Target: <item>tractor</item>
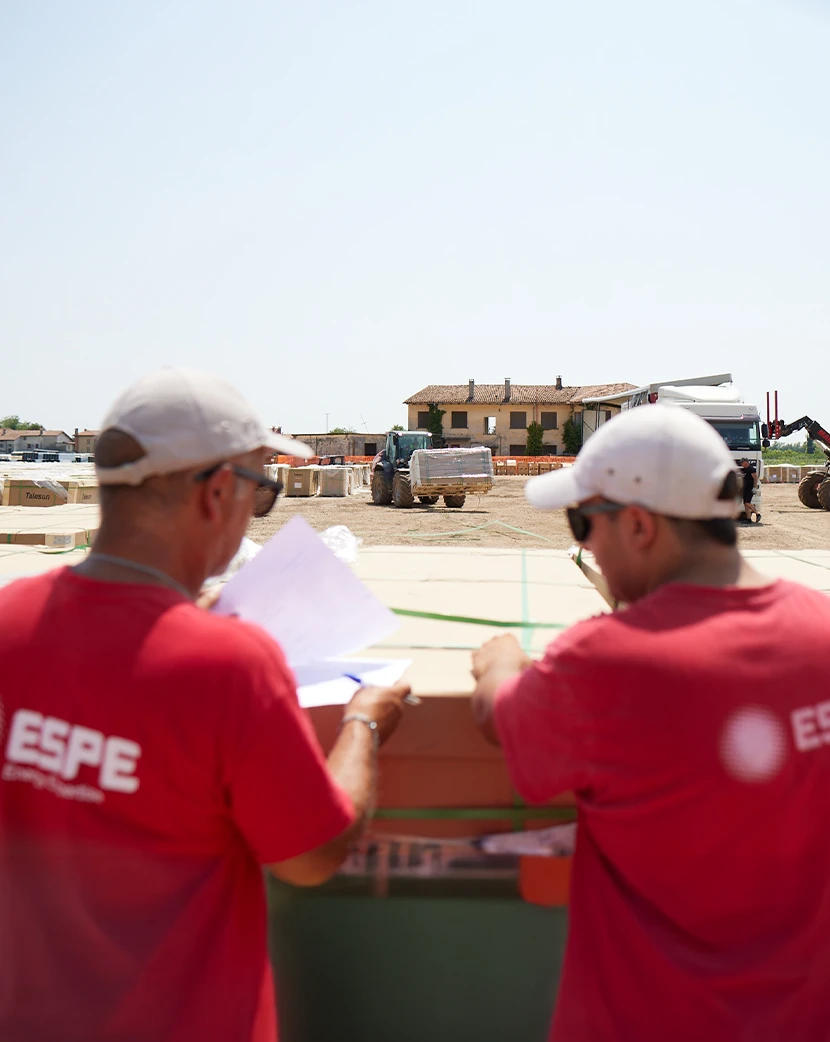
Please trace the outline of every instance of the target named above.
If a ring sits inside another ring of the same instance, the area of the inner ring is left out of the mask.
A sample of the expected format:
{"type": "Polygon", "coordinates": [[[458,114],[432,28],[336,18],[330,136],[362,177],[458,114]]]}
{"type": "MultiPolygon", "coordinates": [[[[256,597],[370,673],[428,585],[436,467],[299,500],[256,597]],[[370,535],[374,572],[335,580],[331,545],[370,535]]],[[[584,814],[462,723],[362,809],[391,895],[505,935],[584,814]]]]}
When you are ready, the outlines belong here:
{"type": "Polygon", "coordinates": [[[800,481],[798,488],[798,497],[802,504],[813,509],[822,509],[830,511],[830,450],[830,433],[824,430],[818,422],[804,416],[789,424],[779,423],[775,434],[776,438],[784,437],[804,429],[810,439],[818,441],[828,461],[822,469],[811,472],[800,481]]]}
{"type": "Polygon", "coordinates": [[[444,492],[439,488],[429,488],[429,494],[418,494],[418,490],[413,491],[410,475],[410,461],[414,451],[420,449],[433,449],[432,435],[426,431],[389,431],[386,437],[386,446],[373,458],[371,482],[372,502],[376,505],[393,505],[399,508],[407,508],[413,506],[416,496],[423,505],[435,505],[443,493],[445,506],[452,508],[463,508],[466,496],[450,489],[444,492]]]}
{"type": "Polygon", "coordinates": [[[830,511],[830,434],[819,423],[808,416],[804,416],[786,425],[777,415],[777,393],[776,391],[775,419],[768,419],[768,424],[762,426],[762,433],[767,445],[767,437],[777,440],[802,430],[807,433],[808,438],[818,442],[827,460],[823,469],[817,469],[801,479],[798,488],[798,496],[801,503],[812,509],[822,509],[830,511]]]}

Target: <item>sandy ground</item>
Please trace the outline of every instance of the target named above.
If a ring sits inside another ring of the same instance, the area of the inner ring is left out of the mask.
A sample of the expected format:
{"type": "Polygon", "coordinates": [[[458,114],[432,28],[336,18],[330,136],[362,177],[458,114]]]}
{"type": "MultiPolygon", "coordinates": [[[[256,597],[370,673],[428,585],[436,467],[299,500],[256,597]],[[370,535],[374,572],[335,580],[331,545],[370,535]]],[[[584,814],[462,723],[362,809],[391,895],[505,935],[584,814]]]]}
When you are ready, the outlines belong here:
{"type": "MultiPolygon", "coordinates": [[[[523,495],[524,478],[499,478],[488,495],[470,497],[462,509],[446,509],[441,502],[432,508],[417,504],[409,510],[373,506],[367,490],[347,498],[282,498],[269,517],[252,522],[248,535],[257,542],[264,542],[291,517],[299,512],[313,528],[320,531],[335,525],[345,525],[367,545],[521,547],[568,549],[573,543],[563,512],[536,512],[526,502],[523,495]]],[[[763,485],[763,514],[761,523],[739,527],[740,546],[747,549],[830,549],[830,513],[804,508],[797,499],[796,485],[763,485]]]]}

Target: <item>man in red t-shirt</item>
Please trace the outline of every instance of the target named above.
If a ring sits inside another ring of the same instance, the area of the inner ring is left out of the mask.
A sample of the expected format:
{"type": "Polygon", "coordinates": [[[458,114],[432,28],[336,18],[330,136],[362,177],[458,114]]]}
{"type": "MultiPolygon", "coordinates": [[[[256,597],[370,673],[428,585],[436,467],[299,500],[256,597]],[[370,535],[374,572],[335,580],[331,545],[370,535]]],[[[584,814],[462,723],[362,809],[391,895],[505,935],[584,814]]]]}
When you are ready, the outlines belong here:
{"type": "Polygon", "coordinates": [[[376,749],[396,728],[408,688],[362,689],[349,706],[327,764],[305,714],[298,705],[294,680],[280,649],[262,630],[236,619],[215,617],[192,603],[207,576],[224,572],[252,517],[272,508],[280,488],[261,469],[269,451],[300,455],[306,448],[264,429],[234,389],[206,373],[170,369],[153,374],[126,391],[111,410],[95,451],[101,494],[101,524],[92,552],[82,564],[11,584],[0,596],[0,1038],[24,1042],[123,1040],[131,1042],[273,1042],[276,1032],[273,990],[266,950],[266,913],[261,865],[291,884],[314,885],[334,874],[372,803],[376,749]]]}
{"type": "Polygon", "coordinates": [[[511,637],[496,638],[474,656],[474,714],[485,735],[502,746],[514,785],[525,799],[537,803],[573,789],[579,810],[566,957],[551,1039],[568,1042],[821,1042],[830,1038],[830,708],[823,682],[830,625],[830,600],[791,582],[765,580],[738,554],[735,523],[740,491],[732,460],[722,440],[706,422],[679,407],[649,405],[606,423],[586,444],[573,467],[528,481],[527,498],[540,509],[567,508],[574,537],[593,552],[615,598],[631,607],[575,625],[550,645],[542,661],[530,662],[511,637]]]}

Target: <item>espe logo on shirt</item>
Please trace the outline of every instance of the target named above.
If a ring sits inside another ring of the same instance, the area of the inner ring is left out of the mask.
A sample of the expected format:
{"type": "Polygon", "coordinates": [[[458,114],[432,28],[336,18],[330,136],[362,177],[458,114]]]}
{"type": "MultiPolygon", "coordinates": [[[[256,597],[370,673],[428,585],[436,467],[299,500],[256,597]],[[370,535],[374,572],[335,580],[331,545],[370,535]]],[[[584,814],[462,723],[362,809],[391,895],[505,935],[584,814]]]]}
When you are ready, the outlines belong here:
{"type": "MultiPolygon", "coordinates": [[[[97,803],[104,802],[105,792],[134,793],[140,787],[136,771],[142,748],[131,740],[116,736],[106,736],[101,732],[31,710],[20,708],[13,714],[9,725],[2,776],[3,781],[25,782],[64,798],[97,803]],[[97,787],[77,781],[82,768],[97,769],[97,787]]],[[[2,733],[3,716],[0,702],[0,737],[2,733]]]]}

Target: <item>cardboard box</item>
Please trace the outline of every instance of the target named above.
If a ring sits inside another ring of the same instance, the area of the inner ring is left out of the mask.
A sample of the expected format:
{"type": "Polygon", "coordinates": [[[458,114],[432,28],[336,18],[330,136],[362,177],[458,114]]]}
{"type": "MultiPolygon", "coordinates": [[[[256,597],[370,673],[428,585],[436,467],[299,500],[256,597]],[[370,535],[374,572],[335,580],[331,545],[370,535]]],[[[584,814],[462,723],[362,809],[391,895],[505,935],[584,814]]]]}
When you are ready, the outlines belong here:
{"type": "Polygon", "coordinates": [[[61,532],[28,532],[0,533],[0,543],[10,543],[14,545],[44,546],[48,548],[61,549],[71,549],[77,546],[86,546],[90,537],[90,533],[84,530],[61,532]]]}
{"type": "Polygon", "coordinates": [[[69,480],[62,483],[67,490],[68,498],[68,502],[74,504],[95,504],[99,503],[99,487],[97,483],[89,481],[77,480],[69,480]]]}
{"type": "Polygon", "coordinates": [[[50,507],[65,504],[67,500],[67,494],[65,488],[55,482],[13,478],[5,478],[3,483],[2,506],[50,507]]]}
{"type": "Polygon", "coordinates": [[[288,471],[284,494],[288,497],[308,497],[317,495],[319,490],[319,476],[320,468],[315,466],[308,466],[304,467],[291,467],[288,471]]]}

